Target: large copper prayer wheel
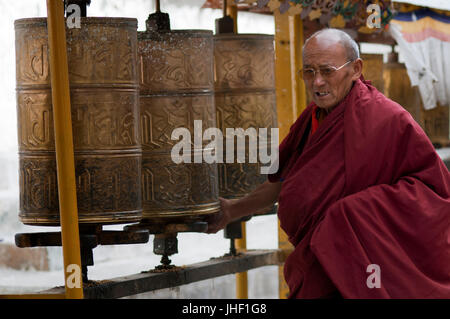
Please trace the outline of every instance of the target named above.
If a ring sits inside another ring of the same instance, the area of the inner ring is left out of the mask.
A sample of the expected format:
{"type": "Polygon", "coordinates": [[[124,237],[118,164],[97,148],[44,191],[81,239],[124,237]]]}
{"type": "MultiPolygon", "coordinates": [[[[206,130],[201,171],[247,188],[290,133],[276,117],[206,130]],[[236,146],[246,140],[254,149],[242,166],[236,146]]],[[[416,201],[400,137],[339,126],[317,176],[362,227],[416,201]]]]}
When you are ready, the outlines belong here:
{"type": "MultiPolygon", "coordinates": [[[[66,29],[70,92],[79,222],[89,224],[112,224],[138,221],[142,217],[141,176],[141,147],[139,139],[139,99],[137,67],[137,20],[121,18],[90,18],[81,18],[81,28],[66,29]]],[[[47,26],[45,18],[15,20],[18,133],[20,164],[20,219],[23,223],[33,225],[59,225],[59,212],[52,101],[50,77],[47,26]]]]}
{"type": "MultiPolygon", "coordinates": [[[[202,221],[206,216],[219,211],[218,190],[218,178],[217,163],[208,163],[202,160],[195,162],[194,155],[201,155],[201,149],[193,147],[195,135],[216,126],[214,99],[213,58],[213,35],[211,31],[201,30],[171,30],[173,31],[138,32],[140,75],[140,118],[143,155],[142,170],[143,208],[143,223],[161,223],[202,221]],[[171,156],[172,149],[180,140],[172,139],[172,132],[178,128],[187,129],[190,137],[191,161],[178,163],[171,156]],[[200,123],[196,134],[194,130],[195,123],[200,123]]],[[[209,141],[202,141],[200,145],[205,148],[209,141]]]]}
{"type": "MultiPolygon", "coordinates": [[[[227,128],[247,130],[253,127],[258,133],[261,128],[267,128],[268,136],[267,146],[257,144],[258,154],[260,147],[268,147],[267,153],[270,153],[271,133],[271,129],[277,127],[275,86],[274,77],[274,39],[272,35],[250,34],[220,34],[215,36],[215,101],[217,113],[217,125],[226,137],[227,128]]],[[[261,161],[252,162],[249,157],[249,152],[254,142],[246,142],[246,149],[239,149],[236,138],[234,162],[229,163],[225,160],[227,149],[225,140],[230,136],[224,138],[224,162],[219,165],[219,182],[220,196],[227,198],[239,198],[244,196],[266,180],[267,176],[261,173],[261,161]],[[237,161],[237,151],[245,153],[245,160],[242,164],[237,161]]],[[[278,145],[278,141],[274,142],[278,145]]]]}

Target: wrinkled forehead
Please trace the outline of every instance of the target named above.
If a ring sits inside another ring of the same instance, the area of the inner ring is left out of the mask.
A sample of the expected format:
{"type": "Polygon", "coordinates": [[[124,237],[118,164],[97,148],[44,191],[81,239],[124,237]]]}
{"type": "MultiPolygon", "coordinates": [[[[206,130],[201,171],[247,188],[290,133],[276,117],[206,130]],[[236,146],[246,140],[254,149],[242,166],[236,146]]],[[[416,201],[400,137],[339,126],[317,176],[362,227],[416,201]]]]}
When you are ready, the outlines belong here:
{"type": "Polygon", "coordinates": [[[319,35],[315,37],[310,39],[309,39],[305,46],[303,50],[303,66],[309,66],[332,65],[334,66],[339,65],[347,61],[347,53],[343,44],[335,37],[328,35],[319,35]]]}

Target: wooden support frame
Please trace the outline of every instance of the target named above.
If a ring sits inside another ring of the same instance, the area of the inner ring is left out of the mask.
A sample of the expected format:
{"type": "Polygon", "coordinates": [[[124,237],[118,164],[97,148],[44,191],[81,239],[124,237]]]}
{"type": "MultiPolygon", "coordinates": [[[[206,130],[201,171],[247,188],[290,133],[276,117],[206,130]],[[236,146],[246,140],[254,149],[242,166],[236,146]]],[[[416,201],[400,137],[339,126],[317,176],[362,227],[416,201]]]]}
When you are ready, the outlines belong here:
{"type": "MultiPolygon", "coordinates": [[[[306,107],[306,91],[303,81],[299,78],[298,74],[302,66],[303,25],[299,15],[293,16],[289,16],[287,13],[281,14],[278,9],[274,12],[275,26],[275,72],[276,88],[277,112],[280,142],[288,134],[290,127],[306,107]]],[[[288,252],[293,250],[293,246],[289,242],[287,236],[278,223],[278,248],[288,252]]],[[[283,267],[279,267],[279,297],[283,299],[287,298],[289,293],[289,289],[284,279],[283,267]]]]}
{"type": "MultiPolygon", "coordinates": [[[[285,261],[286,255],[284,251],[280,250],[249,250],[234,257],[230,256],[210,259],[210,260],[163,272],[146,272],[138,274],[110,279],[105,283],[90,287],[84,287],[84,295],[86,299],[103,299],[120,298],[161,289],[174,287],[200,281],[230,274],[244,272],[259,267],[271,265],[278,265],[285,261]]],[[[52,294],[60,294],[64,288],[54,288],[40,293],[44,295],[52,294]]]]}

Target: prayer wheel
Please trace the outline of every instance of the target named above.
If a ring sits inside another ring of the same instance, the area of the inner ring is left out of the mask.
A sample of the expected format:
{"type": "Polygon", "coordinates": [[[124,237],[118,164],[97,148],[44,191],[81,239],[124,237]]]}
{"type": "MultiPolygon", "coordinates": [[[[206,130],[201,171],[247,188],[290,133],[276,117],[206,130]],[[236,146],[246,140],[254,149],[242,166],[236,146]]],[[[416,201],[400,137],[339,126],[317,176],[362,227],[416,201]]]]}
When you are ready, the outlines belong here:
{"type": "Polygon", "coordinates": [[[142,173],[143,217],[142,224],[187,223],[201,221],[207,216],[218,211],[220,207],[218,199],[218,178],[217,163],[208,163],[202,160],[202,148],[206,151],[208,140],[195,143],[194,139],[202,138],[203,131],[216,125],[214,98],[213,61],[213,35],[211,31],[201,30],[157,30],[138,33],[140,73],[140,113],[141,135],[143,152],[142,173]],[[184,129],[188,136],[186,141],[191,154],[184,153],[188,159],[181,162],[172,158],[172,149],[182,140],[172,139],[172,135],[175,129],[184,129]]]}
{"type": "Polygon", "coordinates": [[[230,198],[239,198],[244,196],[266,180],[267,176],[261,173],[261,162],[259,158],[256,162],[251,160],[250,153],[253,146],[259,156],[261,147],[267,147],[267,154],[270,153],[270,141],[278,146],[278,140],[271,141],[271,129],[277,127],[276,110],[276,102],[274,76],[274,39],[272,35],[252,34],[240,34],[225,33],[215,35],[215,98],[218,128],[223,132],[225,138],[224,147],[224,162],[219,164],[219,188],[221,197],[230,198]],[[239,134],[235,134],[236,138],[227,134],[227,129],[246,131],[253,128],[259,133],[261,128],[267,129],[267,145],[262,145],[258,135],[258,143],[250,140],[243,149],[238,142],[239,134]],[[234,161],[226,161],[226,153],[232,153],[227,147],[227,140],[236,145],[234,149],[234,161]],[[245,153],[245,161],[238,161],[239,152],[245,153]]]}
{"type": "MultiPolygon", "coordinates": [[[[87,224],[113,224],[135,222],[142,218],[141,173],[141,159],[142,153],[139,137],[139,91],[137,69],[137,20],[125,18],[88,18],[82,17],[81,28],[67,28],[66,30],[75,166],[79,223],[87,224]]],[[[45,17],[15,20],[18,135],[20,166],[20,219],[24,224],[59,226],[59,210],[50,76],[47,25],[45,17]]]]}

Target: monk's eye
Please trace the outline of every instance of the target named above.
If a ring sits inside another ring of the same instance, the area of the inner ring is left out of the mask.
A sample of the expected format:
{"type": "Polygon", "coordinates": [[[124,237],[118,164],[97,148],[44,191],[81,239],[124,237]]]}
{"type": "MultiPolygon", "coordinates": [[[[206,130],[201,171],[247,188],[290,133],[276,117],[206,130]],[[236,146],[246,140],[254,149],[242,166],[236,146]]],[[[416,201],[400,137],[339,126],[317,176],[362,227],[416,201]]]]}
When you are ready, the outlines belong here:
{"type": "Polygon", "coordinates": [[[330,76],[334,73],[335,69],[331,67],[322,67],[321,69],[320,67],[320,72],[322,76],[330,76]]]}
{"type": "Polygon", "coordinates": [[[308,78],[306,79],[314,77],[315,72],[314,69],[305,69],[304,68],[303,73],[304,78],[308,78]]]}

